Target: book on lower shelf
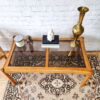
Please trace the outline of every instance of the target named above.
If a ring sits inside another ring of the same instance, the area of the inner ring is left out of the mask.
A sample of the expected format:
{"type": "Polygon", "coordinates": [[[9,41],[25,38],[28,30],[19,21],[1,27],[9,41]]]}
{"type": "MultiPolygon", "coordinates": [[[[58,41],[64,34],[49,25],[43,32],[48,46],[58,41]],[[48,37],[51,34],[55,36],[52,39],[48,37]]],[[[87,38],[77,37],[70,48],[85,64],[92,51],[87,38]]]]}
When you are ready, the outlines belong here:
{"type": "Polygon", "coordinates": [[[43,35],[43,38],[41,47],[44,48],[59,48],[60,47],[59,44],[59,35],[55,35],[54,38],[54,40],[50,41],[47,40],[47,35],[43,35]]]}

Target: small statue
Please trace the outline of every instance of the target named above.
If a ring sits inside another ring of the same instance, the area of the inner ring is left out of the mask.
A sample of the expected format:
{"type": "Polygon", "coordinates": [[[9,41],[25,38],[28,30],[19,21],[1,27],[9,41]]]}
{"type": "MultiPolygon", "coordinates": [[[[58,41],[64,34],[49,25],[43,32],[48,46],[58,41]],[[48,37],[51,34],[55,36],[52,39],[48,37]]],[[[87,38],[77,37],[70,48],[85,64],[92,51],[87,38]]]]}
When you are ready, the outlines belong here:
{"type": "Polygon", "coordinates": [[[27,47],[26,51],[34,52],[33,51],[33,42],[31,38],[32,37],[28,35],[26,38],[26,49],[27,47]]]}
{"type": "Polygon", "coordinates": [[[53,30],[50,30],[47,35],[47,40],[51,42],[53,39],[54,41],[54,34],[53,30]]]}

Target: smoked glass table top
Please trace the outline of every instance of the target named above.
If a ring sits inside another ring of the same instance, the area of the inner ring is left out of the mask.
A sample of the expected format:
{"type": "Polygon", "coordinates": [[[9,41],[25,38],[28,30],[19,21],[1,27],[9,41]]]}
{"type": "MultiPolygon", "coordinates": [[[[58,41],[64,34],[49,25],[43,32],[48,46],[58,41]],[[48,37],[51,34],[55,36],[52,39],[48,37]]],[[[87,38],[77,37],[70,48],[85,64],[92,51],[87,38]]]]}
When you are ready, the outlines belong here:
{"type": "MultiPolygon", "coordinates": [[[[26,43],[26,42],[25,40],[25,45],[22,47],[18,47],[15,45],[11,58],[9,64],[10,68],[12,66],[16,67],[20,66],[21,67],[28,67],[26,66],[35,67],[43,67],[45,66],[46,58],[46,49],[41,47],[41,45],[42,41],[40,40],[35,40],[30,44],[26,43]]],[[[78,41],[78,47],[76,48],[71,48],[70,45],[71,40],[67,40],[63,41],[60,41],[60,48],[49,48],[48,61],[48,67],[76,67],[85,68],[85,65],[83,56],[80,44],[80,41],[78,41]],[[72,52],[72,56],[68,56],[68,55],[71,50],[72,52]]]]}

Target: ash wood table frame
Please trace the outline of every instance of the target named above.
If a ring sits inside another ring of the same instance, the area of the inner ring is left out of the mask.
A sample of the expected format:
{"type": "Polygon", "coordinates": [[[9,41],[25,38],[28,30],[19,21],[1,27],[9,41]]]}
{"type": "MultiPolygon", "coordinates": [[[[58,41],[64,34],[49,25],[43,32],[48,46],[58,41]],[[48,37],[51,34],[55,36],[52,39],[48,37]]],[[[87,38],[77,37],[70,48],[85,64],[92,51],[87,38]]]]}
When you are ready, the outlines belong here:
{"type": "MultiPolygon", "coordinates": [[[[30,73],[34,72],[47,73],[72,73],[86,75],[82,81],[80,85],[81,87],[85,85],[87,80],[90,78],[93,73],[93,70],[92,70],[88,59],[87,56],[84,44],[84,38],[82,37],[78,39],[80,42],[81,47],[84,60],[86,66],[84,68],[74,67],[75,66],[71,67],[49,67],[48,63],[49,57],[49,49],[47,48],[45,49],[46,53],[44,54],[46,54],[45,65],[44,67],[40,66],[42,67],[36,67],[26,66],[28,67],[24,66],[19,66],[21,67],[17,66],[9,66],[9,63],[12,56],[12,54],[14,50],[15,46],[15,42],[12,43],[12,45],[11,49],[9,53],[9,55],[6,62],[4,66],[4,69],[2,71],[8,78],[13,85],[16,85],[16,82],[7,74],[10,73],[30,73]]],[[[71,40],[73,40],[73,38],[60,38],[60,41],[71,40]]],[[[43,39],[39,38],[31,38],[34,40],[38,40],[39,41],[43,39]]]]}

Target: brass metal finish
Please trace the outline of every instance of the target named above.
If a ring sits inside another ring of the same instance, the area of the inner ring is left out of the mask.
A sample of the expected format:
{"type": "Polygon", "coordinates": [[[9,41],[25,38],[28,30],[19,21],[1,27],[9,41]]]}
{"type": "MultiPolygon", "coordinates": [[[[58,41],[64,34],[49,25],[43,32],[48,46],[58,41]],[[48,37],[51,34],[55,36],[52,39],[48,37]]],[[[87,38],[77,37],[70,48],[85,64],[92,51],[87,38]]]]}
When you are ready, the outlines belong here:
{"type": "Polygon", "coordinates": [[[78,10],[80,12],[79,19],[78,23],[74,26],[72,30],[75,40],[74,42],[71,42],[71,46],[72,46],[76,47],[77,43],[78,42],[76,42],[80,35],[82,35],[82,34],[84,31],[84,27],[82,25],[83,19],[85,15],[86,12],[90,10],[86,7],[79,7],[78,10]]]}
{"type": "MultiPolygon", "coordinates": [[[[83,19],[85,15],[86,12],[90,10],[86,7],[79,7],[78,10],[80,12],[79,19],[78,23],[75,25],[74,26],[72,29],[73,34],[75,39],[73,39],[75,40],[71,42],[70,46],[74,48],[77,47],[77,39],[80,38],[78,37],[82,35],[84,31],[84,27],[82,25],[83,19]]],[[[71,55],[71,50],[69,55],[70,57],[71,55]]]]}

